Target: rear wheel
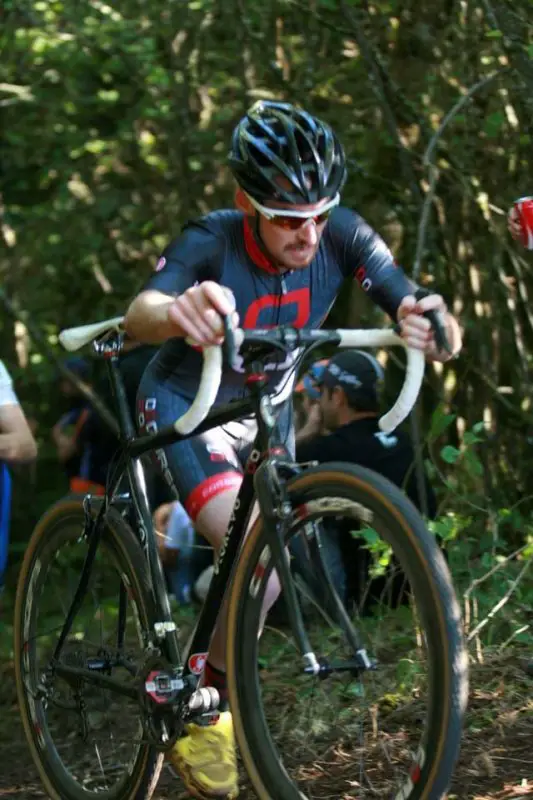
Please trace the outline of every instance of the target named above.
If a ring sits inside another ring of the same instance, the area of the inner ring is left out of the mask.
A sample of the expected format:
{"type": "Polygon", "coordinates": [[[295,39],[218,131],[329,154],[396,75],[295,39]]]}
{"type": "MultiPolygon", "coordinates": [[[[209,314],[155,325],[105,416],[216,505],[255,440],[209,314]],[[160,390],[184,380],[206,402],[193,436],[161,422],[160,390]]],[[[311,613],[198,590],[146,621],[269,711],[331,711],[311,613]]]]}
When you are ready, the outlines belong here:
{"type": "MultiPolygon", "coordinates": [[[[138,703],[108,689],[71,676],[62,677],[51,658],[78,583],[87,550],[82,499],[72,498],[59,503],[43,516],[31,537],[19,577],[15,615],[15,663],[18,700],[25,732],[32,755],[49,796],[58,800],[89,800],[96,797],[118,800],[151,798],[157,782],[164,757],[144,741],[141,711],[138,703]]],[[[91,575],[89,587],[58,660],[58,665],[96,671],[131,686],[144,659],[144,649],[153,620],[144,556],[134,534],[118,513],[112,510],[108,514],[91,575]]]]}
{"type": "Polygon", "coordinates": [[[326,539],[332,524],[359,543],[359,574],[364,566],[365,582],[359,581],[348,612],[376,669],[359,672],[353,669],[355,652],[336,616],[302,586],[305,626],[316,656],[327,660],[332,670],[321,677],[306,675],[291,632],[267,626],[259,639],[261,605],[273,562],[264,527],[258,520],[245,543],[229,601],[228,678],[235,728],[245,766],[259,798],[294,800],[328,795],[347,799],[372,797],[416,800],[441,798],[448,787],[458,753],[467,691],[467,658],[462,639],[460,613],[444,558],[416,509],[397,488],[378,475],[352,465],[334,464],[311,469],[289,482],[289,492],[293,513],[287,544],[294,554],[297,541],[316,555],[313,539],[326,539]]]}

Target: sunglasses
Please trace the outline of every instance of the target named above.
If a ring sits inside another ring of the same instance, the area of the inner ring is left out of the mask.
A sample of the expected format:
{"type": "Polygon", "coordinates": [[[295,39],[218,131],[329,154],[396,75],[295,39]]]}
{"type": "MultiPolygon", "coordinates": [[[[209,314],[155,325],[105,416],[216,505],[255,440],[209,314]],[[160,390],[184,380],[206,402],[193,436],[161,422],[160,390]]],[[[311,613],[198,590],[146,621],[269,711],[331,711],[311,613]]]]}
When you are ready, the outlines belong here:
{"type": "Polygon", "coordinates": [[[249,195],[245,193],[253,207],[273,225],[282,229],[293,231],[297,230],[311,221],[317,226],[326,222],[334,208],[340,204],[340,194],[337,193],[334,198],[321,207],[319,211],[315,213],[311,213],[304,211],[268,208],[259,203],[249,195]]]}

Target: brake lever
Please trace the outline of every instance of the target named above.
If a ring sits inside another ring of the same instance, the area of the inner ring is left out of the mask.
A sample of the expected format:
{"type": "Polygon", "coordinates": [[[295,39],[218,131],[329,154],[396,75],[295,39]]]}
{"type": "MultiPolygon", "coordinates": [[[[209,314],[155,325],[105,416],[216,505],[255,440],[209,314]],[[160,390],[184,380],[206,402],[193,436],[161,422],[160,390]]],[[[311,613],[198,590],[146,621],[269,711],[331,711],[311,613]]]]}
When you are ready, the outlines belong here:
{"type": "Polygon", "coordinates": [[[223,354],[225,359],[234,371],[238,364],[238,353],[239,349],[237,345],[234,329],[232,325],[232,315],[223,315],[222,318],[224,331],[223,354]]]}
{"type": "MultiPolygon", "coordinates": [[[[441,315],[435,310],[428,310],[422,314],[430,321],[434,333],[436,346],[439,351],[445,350],[450,355],[454,354],[449,343],[445,328],[442,321],[441,315]]],[[[415,292],[414,295],[417,301],[429,296],[431,292],[424,288],[419,287],[415,292]]]]}

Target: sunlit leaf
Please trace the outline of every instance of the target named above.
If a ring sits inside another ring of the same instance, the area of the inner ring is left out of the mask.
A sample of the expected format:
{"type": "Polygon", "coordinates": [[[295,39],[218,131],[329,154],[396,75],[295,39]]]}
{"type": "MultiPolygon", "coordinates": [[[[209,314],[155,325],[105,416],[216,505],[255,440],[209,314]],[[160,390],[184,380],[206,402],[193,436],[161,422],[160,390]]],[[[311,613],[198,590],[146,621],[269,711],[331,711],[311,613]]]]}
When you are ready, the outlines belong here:
{"type": "Polygon", "coordinates": [[[441,458],[446,462],[450,464],[456,463],[459,458],[461,454],[458,449],[450,445],[447,445],[441,449],[441,458]]]}

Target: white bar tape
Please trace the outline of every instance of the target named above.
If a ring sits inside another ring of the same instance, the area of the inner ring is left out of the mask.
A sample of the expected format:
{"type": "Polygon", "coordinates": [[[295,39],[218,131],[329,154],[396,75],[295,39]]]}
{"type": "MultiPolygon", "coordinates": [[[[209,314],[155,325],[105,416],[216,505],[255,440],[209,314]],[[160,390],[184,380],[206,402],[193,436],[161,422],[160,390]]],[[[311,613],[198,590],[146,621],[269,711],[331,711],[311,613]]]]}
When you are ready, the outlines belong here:
{"type": "Polygon", "coordinates": [[[347,329],[340,329],[336,331],[340,337],[340,347],[360,348],[385,347],[398,345],[405,346],[404,341],[393,331],[389,329],[357,329],[353,330],[347,329]]]}
{"type": "Polygon", "coordinates": [[[421,387],[425,369],[425,357],[423,351],[407,348],[407,361],[405,379],[400,393],[392,409],[391,409],[379,419],[379,427],[386,433],[392,432],[409,414],[413,408],[417,400],[421,387]]]}
{"type": "MultiPolygon", "coordinates": [[[[425,369],[425,357],[422,351],[407,348],[407,362],[404,383],[394,406],[379,419],[379,426],[385,433],[391,433],[408,416],[415,404],[421,387],[425,369]]],[[[384,347],[398,345],[405,347],[403,339],[391,330],[370,329],[368,330],[338,330],[341,340],[340,346],[357,348],[368,347],[384,347]]]]}
{"type": "Polygon", "coordinates": [[[179,434],[187,434],[193,431],[206,417],[214,403],[219,389],[222,372],[222,347],[215,345],[203,349],[203,365],[198,392],[191,406],[185,414],[174,423],[174,427],[179,434]]]}

